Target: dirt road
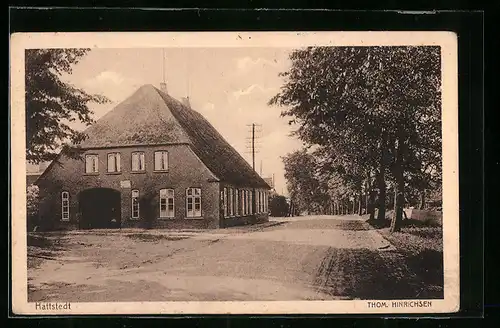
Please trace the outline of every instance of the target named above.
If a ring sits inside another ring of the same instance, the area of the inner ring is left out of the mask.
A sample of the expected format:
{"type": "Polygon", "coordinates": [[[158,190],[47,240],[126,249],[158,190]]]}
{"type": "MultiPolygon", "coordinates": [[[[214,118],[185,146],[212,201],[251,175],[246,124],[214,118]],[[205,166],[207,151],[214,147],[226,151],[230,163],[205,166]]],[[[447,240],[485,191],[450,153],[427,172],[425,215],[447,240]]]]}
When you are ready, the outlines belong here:
{"type": "Polygon", "coordinates": [[[71,232],[33,235],[28,252],[28,301],[67,301],[80,302],[103,301],[216,301],[366,299],[409,298],[424,297],[419,279],[405,264],[401,254],[379,234],[357,217],[312,216],[277,220],[265,225],[203,231],[133,230],[71,232]]]}

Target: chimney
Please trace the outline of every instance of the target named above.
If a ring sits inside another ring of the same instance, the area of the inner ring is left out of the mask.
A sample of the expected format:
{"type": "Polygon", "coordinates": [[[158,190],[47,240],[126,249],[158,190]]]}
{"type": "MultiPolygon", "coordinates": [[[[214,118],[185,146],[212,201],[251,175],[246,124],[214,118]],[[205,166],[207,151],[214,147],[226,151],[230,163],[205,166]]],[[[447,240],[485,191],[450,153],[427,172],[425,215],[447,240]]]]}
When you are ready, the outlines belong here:
{"type": "Polygon", "coordinates": [[[167,84],[165,82],[161,82],[160,85],[160,90],[166,94],[168,94],[167,88],[167,84]]]}
{"type": "Polygon", "coordinates": [[[182,102],[186,107],[191,108],[189,97],[183,97],[182,100],[182,102]]]}

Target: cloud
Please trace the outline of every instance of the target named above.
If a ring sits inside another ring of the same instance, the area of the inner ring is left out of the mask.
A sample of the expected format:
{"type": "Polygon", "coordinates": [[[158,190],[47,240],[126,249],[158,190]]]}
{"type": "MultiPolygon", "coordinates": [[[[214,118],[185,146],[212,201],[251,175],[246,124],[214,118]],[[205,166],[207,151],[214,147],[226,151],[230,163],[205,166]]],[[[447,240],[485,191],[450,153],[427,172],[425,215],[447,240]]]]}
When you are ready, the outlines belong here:
{"type": "Polygon", "coordinates": [[[114,85],[121,85],[122,83],[131,81],[133,79],[127,78],[116,72],[112,71],[102,71],[97,75],[85,81],[85,84],[90,85],[96,85],[94,84],[103,85],[107,85],[111,84],[114,85]]]}
{"type": "Polygon", "coordinates": [[[114,71],[103,71],[96,75],[83,81],[83,87],[86,91],[96,93],[103,94],[113,101],[120,101],[130,94],[143,83],[139,80],[128,77],[114,71]]]}
{"type": "Polygon", "coordinates": [[[258,84],[252,84],[252,85],[246,88],[237,90],[231,93],[233,100],[238,100],[243,97],[250,96],[250,95],[261,94],[258,96],[268,96],[269,94],[277,92],[276,88],[265,88],[258,84]]]}
{"type": "Polygon", "coordinates": [[[209,102],[205,103],[201,108],[202,111],[204,112],[208,112],[214,110],[215,106],[213,103],[209,102]]]}
{"type": "Polygon", "coordinates": [[[253,69],[258,66],[262,67],[269,66],[274,66],[278,63],[277,62],[276,60],[272,61],[266,59],[260,58],[252,59],[252,58],[247,56],[247,57],[238,58],[236,62],[238,71],[247,71],[253,69]]]}

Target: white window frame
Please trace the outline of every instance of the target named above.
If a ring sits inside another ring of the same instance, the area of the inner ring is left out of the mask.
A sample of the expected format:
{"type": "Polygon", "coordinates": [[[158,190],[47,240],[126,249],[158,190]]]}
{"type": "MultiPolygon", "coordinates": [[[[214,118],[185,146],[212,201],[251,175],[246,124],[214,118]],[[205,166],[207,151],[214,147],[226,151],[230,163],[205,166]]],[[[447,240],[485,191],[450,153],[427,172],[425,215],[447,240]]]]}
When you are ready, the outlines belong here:
{"type": "Polygon", "coordinates": [[[132,152],[131,157],[131,171],[134,172],[144,172],[145,170],[146,163],[145,162],[145,156],[144,152],[140,151],[136,151],[138,152],[132,152]],[[134,157],[138,158],[137,159],[137,167],[135,167],[134,162],[134,157]],[[141,166],[142,163],[142,168],[141,166]]]}
{"type": "Polygon", "coordinates": [[[223,190],[223,199],[224,213],[224,217],[228,217],[229,212],[228,211],[228,202],[227,204],[228,196],[228,188],[224,187],[223,190]]]}
{"type": "Polygon", "coordinates": [[[251,207],[250,198],[251,190],[247,190],[246,195],[247,210],[245,211],[247,211],[247,215],[250,215],[251,213],[251,207]]]}
{"type": "Polygon", "coordinates": [[[189,218],[198,218],[202,217],[202,193],[201,188],[191,187],[186,189],[186,217],[189,218]],[[190,211],[188,204],[189,204],[189,200],[191,200],[192,209],[190,211]],[[199,209],[200,210],[196,211],[196,204],[199,203],[199,209]]]}
{"type": "Polygon", "coordinates": [[[119,152],[114,152],[112,153],[108,153],[107,156],[107,172],[110,173],[117,173],[121,172],[121,157],[119,152]],[[112,169],[113,170],[110,170],[110,159],[112,159],[112,164],[113,162],[112,169]]]}
{"type": "Polygon", "coordinates": [[[260,194],[260,213],[264,213],[264,193],[261,189],[260,194]]]}
{"type": "Polygon", "coordinates": [[[65,191],[61,192],[61,221],[69,221],[70,215],[70,204],[69,193],[68,191],[65,191]],[[65,204],[66,201],[66,206],[65,204]]]}
{"type": "Polygon", "coordinates": [[[99,159],[98,154],[86,154],[85,157],[85,173],[90,174],[98,173],[99,171],[99,159]]]}
{"type": "Polygon", "coordinates": [[[160,189],[159,194],[159,217],[162,218],[174,218],[175,216],[175,193],[174,189],[168,188],[163,188],[165,189],[160,189]],[[162,211],[162,200],[166,201],[165,202],[165,211],[162,211]]]}
{"type": "Polygon", "coordinates": [[[246,190],[242,190],[242,215],[245,216],[246,216],[247,212],[247,208],[246,195],[247,191],[246,190]]]}
{"type": "Polygon", "coordinates": [[[239,203],[240,191],[239,189],[235,189],[235,200],[234,198],[235,204],[235,216],[240,216],[241,213],[240,212],[239,203]]]}
{"type": "Polygon", "coordinates": [[[264,191],[264,212],[267,213],[268,213],[268,192],[266,191],[264,191]]]}
{"type": "Polygon", "coordinates": [[[260,190],[257,190],[257,194],[255,198],[255,199],[257,202],[256,206],[255,207],[255,211],[258,215],[260,212],[260,190]]]}
{"type": "Polygon", "coordinates": [[[161,150],[159,151],[155,151],[154,154],[154,171],[160,171],[158,172],[164,171],[168,171],[169,165],[169,156],[168,151],[161,150]],[[160,154],[160,167],[157,166],[157,155],[160,154]]]}
{"type": "Polygon", "coordinates": [[[262,208],[261,212],[264,213],[265,213],[265,191],[261,191],[262,203],[262,208]]]}
{"type": "Polygon", "coordinates": [[[249,211],[251,215],[255,214],[253,212],[253,190],[250,190],[249,195],[249,199],[250,207],[249,211]]]}
{"type": "Polygon", "coordinates": [[[140,195],[139,190],[135,189],[134,189],[132,190],[131,191],[131,218],[134,219],[139,219],[140,217],[140,208],[139,199],[140,195]],[[137,215],[135,215],[135,211],[134,207],[136,204],[137,210],[136,209],[137,215]],[[136,199],[136,201],[134,204],[134,199],[136,199]]]}
{"type": "Polygon", "coordinates": [[[228,202],[229,209],[228,214],[230,217],[234,216],[234,205],[233,198],[234,192],[233,188],[228,188],[229,193],[228,202]]]}

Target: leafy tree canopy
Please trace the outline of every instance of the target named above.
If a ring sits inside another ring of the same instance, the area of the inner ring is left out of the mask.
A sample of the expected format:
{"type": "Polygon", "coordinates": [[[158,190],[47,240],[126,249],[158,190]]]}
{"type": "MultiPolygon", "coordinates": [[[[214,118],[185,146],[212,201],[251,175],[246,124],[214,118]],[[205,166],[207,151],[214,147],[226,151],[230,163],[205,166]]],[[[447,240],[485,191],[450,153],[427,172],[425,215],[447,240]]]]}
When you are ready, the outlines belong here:
{"type": "Polygon", "coordinates": [[[25,54],[26,141],[26,159],[32,163],[54,160],[61,149],[68,155],[74,157],[79,155],[76,146],[85,139],[85,134],[70,127],[69,123],[77,120],[88,125],[93,124],[92,113],[88,106],[91,103],[103,104],[109,101],[105,96],[90,94],[62,80],[63,74],[72,74],[72,68],[91,49],[28,49],[25,54]]]}

